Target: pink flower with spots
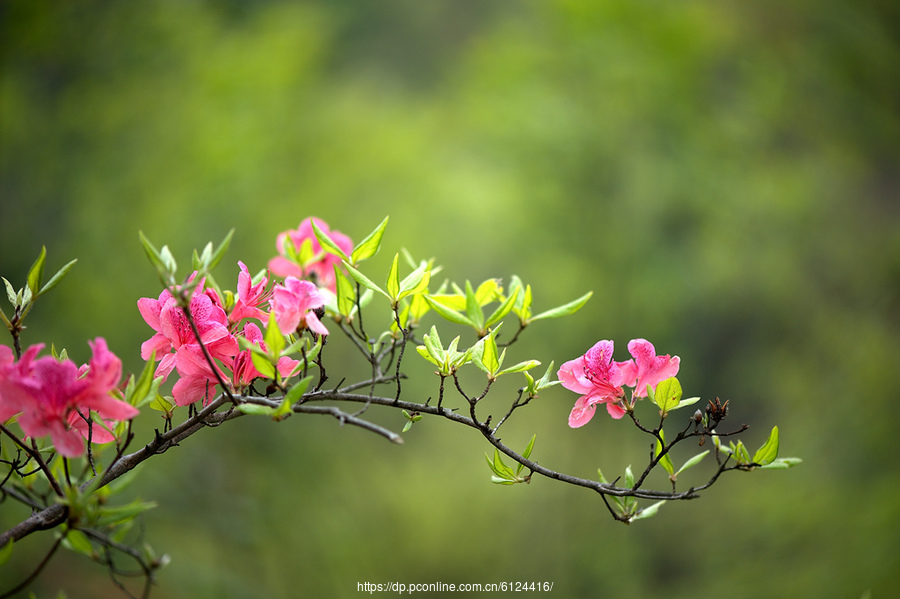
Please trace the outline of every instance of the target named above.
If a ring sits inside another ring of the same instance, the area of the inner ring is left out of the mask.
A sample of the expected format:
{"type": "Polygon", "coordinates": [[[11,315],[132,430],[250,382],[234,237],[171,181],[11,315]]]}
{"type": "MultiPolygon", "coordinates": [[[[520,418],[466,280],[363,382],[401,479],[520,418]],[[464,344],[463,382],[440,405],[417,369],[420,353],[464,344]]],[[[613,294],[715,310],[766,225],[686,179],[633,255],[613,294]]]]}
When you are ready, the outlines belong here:
{"type": "MultiPolygon", "coordinates": [[[[186,315],[169,292],[165,289],[156,300],[149,298],[141,298],[138,302],[139,311],[146,322],[156,333],[141,345],[141,358],[147,361],[155,350],[157,358],[162,357],[156,371],[157,376],[168,377],[172,370],[181,366],[193,371],[193,365],[187,362],[193,359],[200,348],[186,315]]],[[[239,352],[239,348],[236,340],[229,332],[227,326],[228,322],[224,310],[207,295],[198,289],[191,298],[189,308],[201,340],[213,358],[227,361],[239,352]]]]}
{"type": "MultiPolygon", "coordinates": [[[[156,371],[157,376],[167,378],[174,368],[181,378],[174,384],[172,392],[177,405],[186,405],[202,399],[206,403],[211,398],[219,378],[209,365],[187,317],[168,290],[163,290],[158,299],[144,298],[138,300],[138,308],[144,320],[157,332],[141,346],[141,357],[147,361],[153,352],[162,357],[156,371]]],[[[239,351],[238,343],[228,329],[228,319],[215,294],[207,293],[198,288],[191,297],[188,309],[200,335],[200,340],[212,358],[227,365],[239,351]]],[[[216,365],[216,369],[221,376],[221,371],[216,365]]]]}
{"type": "Polygon", "coordinates": [[[269,269],[273,274],[282,277],[308,278],[320,286],[335,291],[336,283],[333,267],[341,263],[341,257],[325,252],[315,236],[312,226],[313,221],[320,230],[328,235],[343,252],[348,255],[352,252],[353,244],[350,238],[338,231],[331,231],[325,222],[317,218],[306,218],[297,229],[283,232],[277,236],[276,247],[280,255],[270,260],[269,269]],[[287,243],[294,252],[289,252],[286,248],[287,243]]]}
{"type": "Polygon", "coordinates": [[[237,298],[234,306],[229,316],[229,322],[236,323],[245,318],[254,318],[262,321],[266,319],[267,315],[265,311],[259,308],[268,298],[270,294],[265,289],[268,283],[268,277],[263,277],[259,283],[253,286],[250,274],[245,264],[239,261],[240,274],[238,275],[237,298]]]}
{"type": "Polygon", "coordinates": [[[4,423],[10,418],[22,410],[18,399],[14,392],[8,392],[4,393],[5,388],[14,378],[17,370],[15,364],[15,358],[12,349],[4,345],[0,345],[0,423],[4,423]]]}
{"type": "Polygon", "coordinates": [[[216,373],[211,368],[199,344],[184,345],[179,351],[176,366],[180,378],[174,385],[172,389],[173,398],[177,406],[185,406],[201,400],[205,406],[213,398],[219,377],[225,382],[228,378],[216,364],[216,373]]]}
{"type": "Polygon", "coordinates": [[[325,300],[315,285],[308,281],[289,276],[285,280],[284,285],[275,285],[270,303],[280,330],[285,334],[291,334],[299,328],[307,328],[320,335],[327,335],[328,331],[313,311],[325,305],[325,300]]]}
{"type": "Polygon", "coordinates": [[[656,386],[664,380],[675,376],[679,369],[681,359],[677,356],[657,356],[653,345],[645,339],[633,339],[628,344],[628,349],[633,358],[622,365],[625,376],[625,385],[635,388],[633,397],[647,397],[647,385],[655,390],[656,386]]]}
{"type": "Polygon", "coordinates": [[[582,356],[562,364],[558,372],[558,377],[563,387],[581,394],[569,416],[569,427],[576,428],[585,425],[593,416],[597,404],[605,403],[610,416],[616,419],[620,418],[626,413],[620,401],[624,396],[624,374],[621,368],[622,364],[612,360],[614,345],[613,341],[604,340],[597,343],[582,356]]]}
{"type": "Polygon", "coordinates": [[[627,346],[634,359],[623,362],[616,362],[612,360],[614,345],[612,341],[604,340],[597,343],[582,356],[562,364],[558,372],[558,379],[564,387],[581,394],[569,416],[569,426],[575,428],[583,426],[593,417],[597,404],[605,403],[610,417],[620,419],[627,412],[623,401],[625,394],[624,387],[633,387],[632,399],[647,397],[647,385],[654,389],[660,382],[677,374],[681,362],[678,356],[657,356],[653,345],[645,339],[632,339],[627,346]]]}
{"type": "Polygon", "coordinates": [[[139,411],[135,407],[110,395],[121,379],[121,361],[109,350],[103,337],[90,342],[93,356],[88,365],[79,368],[69,360],[60,361],[52,356],[36,357],[43,346],[39,344],[29,348],[15,365],[10,362],[7,352],[0,350],[0,416],[7,418],[13,413],[21,412],[17,422],[27,436],[35,438],[49,435],[58,453],[66,457],[81,456],[84,451],[83,437],[88,437],[87,417],[95,424],[90,429],[92,442],[109,442],[115,437],[103,428],[113,421],[127,420],[137,415],[139,411]]]}
{"type": "MultiPolygon", "coordinates": [[[[257,378],[264,378],[253,364],[250,349],[244,349],[235,358],[232,365],[232,383],[235,390],[245,389],[257,378]]],[[[253,323],[246,323],[243,332],[244,337],[253,344],[258,345],[264,352],[268,349],[263,341],[263,336],[258,326],[253,323]]],[[[291,359],[287,356],[282,356],[277,363],[277,368],[283,379],[287,379],[299,365],[299,361],[291,359]]]]}

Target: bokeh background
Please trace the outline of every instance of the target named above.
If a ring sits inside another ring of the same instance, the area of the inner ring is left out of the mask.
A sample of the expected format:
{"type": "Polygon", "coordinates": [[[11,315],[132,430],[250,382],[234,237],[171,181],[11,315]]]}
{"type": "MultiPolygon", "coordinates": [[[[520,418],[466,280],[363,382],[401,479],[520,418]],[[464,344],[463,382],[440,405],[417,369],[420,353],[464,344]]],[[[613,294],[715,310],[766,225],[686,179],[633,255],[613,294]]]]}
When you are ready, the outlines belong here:
{"type": "MultiPolygon", "coordinates": [[[[415,425],[400,448],[362,431],[310,416],[275,423],[247,418],[200,436],[148,463],[128,493],[160,504],[143,519],[143,538],[173,561],[158,577],[158,598],[353,597],[360,582],[554,582],[553,594],[569,597],[891,597],[900,593],[900,486],[896,453],[900,339],[900,8],[890,0],[774,2],[547,1],[143,2],[2,0],[0,15],[0,274],[18,284],[44,244],[50,271],[78,257],[68,279],[33,311],[24,342],[52,342],[83,362],[89,357],[86,339],[104,335],[130,371],[141,369],[139,344],[151,334],[134,307],[137,298],[158,295],[158,282],[138,243],[138,229],[188,265],[190,251],[237,228],[231,250],[216,278],[233,287],[239,258],[258,271],[274,253],[275,234],[314,214],[357,240],[390,215],[384,250],[370,263],[377,278],[400,246],[421,258],[435,256],[453,281],[519,275],[533,286],[538,311],[595,291],[580,314],[529,329],[512,359],[571,360],[601,338],[615,339],[621,361],[628,338],[643,337],[682,359],[681,380],[688,395],[731,400],[731,423],[752,425],[741,437],[754,449],[778,423],[783,454],[805,459],[800,469],[727,475],[700,500],[665,506],[656,518],[626,527],[612,520],[595,494],[542,479],[510,488],[490,484],[479,435],[430,418],[415,425]]],[[[564,425],[575,395],[557,386],[514,417],[503,439],[520,448],[537,432],[534,457],[547,466],[591,478],[600,466],[609,478],[645,463],[648,445],[623,423],[600,416],[580,430],[564,425]]],[[[105,570],[75,555],[59,555],[33,589],[39,597],[116,597],[105,570]]],[[[17,579],[52,540],[46,535],[23,540],[0,579],[17,579]]],[[[409,357],[411,398],[435,394],[429,369],[409,357]]],[[[141,418],[137,441],[146,440],[161,420],[153,414],[141,418]]],[[[402,417],[372,410],[370,416],[398,430],[402,417]]],[[[21,516],[8,501],[0,506],[4,528],[21,516]]],[[[489,399],[498,413],[508,405],[513,388],[489,399]]]]}

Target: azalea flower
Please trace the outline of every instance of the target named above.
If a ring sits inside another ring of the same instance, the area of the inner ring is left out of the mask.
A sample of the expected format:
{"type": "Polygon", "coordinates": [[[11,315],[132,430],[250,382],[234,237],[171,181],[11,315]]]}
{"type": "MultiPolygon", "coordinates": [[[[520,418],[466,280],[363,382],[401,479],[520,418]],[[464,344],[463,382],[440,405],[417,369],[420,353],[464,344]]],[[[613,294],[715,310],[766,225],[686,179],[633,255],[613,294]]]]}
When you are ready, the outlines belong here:
{"type": "Polygon", "coordinates": [[[626,413],[620,401],[624,396],[623,384],[625,374],[621,369],[622,364],[612,360],[614,345],[613,341],[603,340],[597,343],[582,356],[562,364],[558,372],[558,377],[563,387],[583,395],[577,400],[569,416],[569,426],[575,429],[584,425],[593,417],[597,403],[606,403],[607,410],[611,417],[619,419],[626,413]]]}
{"type": "MultiPolygon", "coordinates": [[[[264,377],[253,364],[250,349],[244,349],[236,356],[232,364],[232,377],[234,389],[243,389],[250,385],[254,379],[264,377]]],[[[246,323],[243,332],[244,337],[252,343],[259,346],[264,351],[268,350],[263,340],[263,336],[261,331],[255,323],[246,323]]],[[[288,379],[300,362],[287,356],[282,356],[277,363],[277,368],[283,379],[288,379]]]]}
{"type": "Polygon", "coordinates": [[[350,238],[338,231],[331,231],[325,222],[317,218],[306,218],[296,229],[283,232],[276,237],[276,248],[280,255],[270,260],[268,267],[273,274],[282,277],[310,278],[317,284],[334,292],[337,288],[333,267],[341,263],[341,257],[324,251],[314,233],[312,226],[312,222],[348,255],[352,252],[353,244],[350,238]],[[286,251],[285,243],[291,245],[299,262],[286,251]]]}
{"type": "Polygon", "coordinates": [[[21,408],[13,393],[4,391],[15,371],[15,360],[12,349],[4,345],[0,345],[0,423],[3,423],[14,415],[21,411],[21,408]]]}
{"type": "Polygon", "coordinates": [[[633,339],[628,344],[628,349],[633,358],[622,365],[625,376],[626,385],[635,388],[633,397],[647,397],[647,385],[655,390],[656,386],[664,380],[675,376],[679,369],[681,359],[677,356],[657,356],[653,345],[645,339],[633,339]]]}
{"type": "MultiPolygon", "coordinates": [[[[141,345],[141,357],[148,361],[154,351],[157,357],[162,356],[155,375],[167,378],[174,368],[194,370],[196,353],[202,353],[189,321],[175,299],[168,291],[164,290],[157,299],[145,298],[138,299],[138,308],[145,321],[156,333],[141,345]]],[[[237,342],[227,329],[228,320],[223,309],[206,294],[198,291],[191,296],[189,309],[200,336],[200,340],[213,358],[228,360],[238,353],[239,349],[237,342]]]]}
{"type": "Polygon", "coordinates": [[[177,406],[185,406],[201,400],[205,406],[215,394],[215,388],[220,378],[224,380],[228,379],[216,365],[216,373],[212,370],[199,344],[192,344],[182,346],[179,350],[176,362],[176,367],[180,378],[174,385],[172,389],[173,398],[177,406]]]}
{"type": "MultiPolygon", "coordinates": [[[[177,405],[188,405],[201,399],[206,403],[210,398],[220,377],[227,379],[216,365],[217,373],[213,371],[185,313],[168,290],[164,290],[157,299],[143,298],[137,301],[139,310],[146,323],[157,332],[141,345],[141,357],[147,361],[154,352],[157,357],[163,355],[155,373],[165,379],[175,369],[181,378],[173,386],[172,393],[177,405]]],[[[238,343],[228,329],[228,319],[215,294],[206,293],[199,287],[190,298],[189,310],[203,345],[211,358],[219,360],[227,365],[239,351],[238,343]]]]}
{"type": "Polygon", "coordinates": [[[240,275],[238,275],[237,298],[234,306],[229,316],[229,322],[236,323],[245,318],[255,318],[261,320],[266,319],[266,312],[258,307],[270,296],[265,289],[268,282],[268,277],[263,277],[259,283],[253,286],[250,274],[245,264],[239,260],[240,275]]]}
{"type": "Polygon", "coordinates": [[[299,328],[305,327],[320,335],[327,335],[328,331],[313,311],[325,305],[325,299],[313,283],[290,276],[285,279],[284,285],[275,285],[270,303],[271,308],[274,313],[279,329],[286,334],[292,333],[299,328]]]}
{"type": "MultiPolygon", "coordinates": [[[[66,457],[74,457],[84,454],[82,438],[88,436],[87,418],[100,423],[126,420],[138,415],[138,410],[133,406],[110,395],[121,379],[121,361],[108,348],[104,339],[99,337],[90,343],[93,355],[88,365],[79,368],[70,360],[59,360],[52,356],[36,357],[44,345],[40,344],[30,347],[16,364],[11,364],[7,352],[0,350],[0,417],[8,418],[10,411],[21,412],[18,423],[27,436],[35,438],[49,435],[58,453],[66,457]]],[[[91,441],[106,442],[115,438],[101,425],[91,428],[91,441]]]]}
{"type": "Polygon", "coordinates": [[[612,360],[614,345],[612,341],[604,340],[597,343],[582,356],[562,364],[558,372],[558,379],[564,387],[581,394],[569,416],[569,427],[576,428],[585,425],[594,415],[597,404],[605,403],[610,417],[620,419],[627,412],[623,400],[625,394],[624,387],[633,387],[632,399],[646,397],[648,384],[653,390],[660,382],[677,374],[681,362],[678,356],[657,356],[653,345],[645,339],[632,339],[627,346],[633,359],[623,362],[616,362],[612,360]]]}

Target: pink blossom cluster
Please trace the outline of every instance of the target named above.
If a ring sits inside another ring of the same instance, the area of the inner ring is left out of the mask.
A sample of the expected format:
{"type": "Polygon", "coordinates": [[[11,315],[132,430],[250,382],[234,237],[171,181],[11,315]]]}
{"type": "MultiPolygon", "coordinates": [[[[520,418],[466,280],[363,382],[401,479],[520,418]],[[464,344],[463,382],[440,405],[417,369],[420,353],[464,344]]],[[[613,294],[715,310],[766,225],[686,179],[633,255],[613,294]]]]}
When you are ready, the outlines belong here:
{"type": "MultiPolygon", "coordinates": [[[[215,289],[206,287],[204,280],[194,289],[189,306],[190,317],[197,329],[195,333],[184,311],[170,292],[165,290],[156,298],[138,299],[138,308],[145,321],[156,333],[141,346],[141,358],[148,360],[154,355],[161,359],[155,374],[167,378],[174,369],[179,377],[171,392],[177,405],[187,405],[202,400],[205,404],[215,395],[217,386],[223,380],[232,393],[246,389],[254,379],[264,376],[254,367],[249,349],[241,350],[237,338],[241,335],[248,341],[266,351],[261,325],[268,324],[270,313],[284,335],[307,329],[318,335],[327,335],[328,331],[315,313],[326,303],[324,294],[313,282],[293,276],[314,273],[319,284],[335,282],[330,260],[334,257],[323,252],[315,239],[308,218],[298,231],[289,231],[279,235],[280,240],[288,236],[299,245],[311,238],[318,257],[317,261],[308,263],[302,269],[282,256],[269,262],[272,272],[286,276],[283,283],[274,283],[270,289],[268,273],[255,285],[245,264],[240,262],[236,297],[233,305],[228,309],[215,289]]],[[[282,356],[276,367],[283,378],[291,376],[299,366],[298,361],[282,356]]],[[[349,239],[339,234],[330,233],[339,236],[338,243],[352,244],[349,239]]],[[[317,226],[328,232],[327,223],[316,221],[317,226]]]]}
{"type": "Polygon", "coordinates": [[[327,223],[311,216],[301,222],[297,229],[283,232],[276,237],[276,248],[280,255],[270,260],[268,266],[270,271],[277,276],[312,280],[322,287],[335,291],[336,283],[333,267],[341,263],[341,257],[325,252],[314,233],[312,223],[330,238],[348,256],[354,247],[350,238],[338,231],[331,231],[327,223]],[[308,256],[305,260],[298,261],[289,256],[286,250],[286,243],[291,244],[296,255],[301,257],[308,256]]]}
{"type": "Polygon", "coordinates": [[[82,436],[95,443],[108,443],[115,439],[113,434],[114,422],[131,419],[138,414],[137,408],[113,396],[121,378],[122,368],[120,359],[110,352],[104,339],[99,337],[90,343],[93,356],[87,365],[78,367],[70,360],[60,360],[50,355],[37,357],[44,344],[30,346],[17,362],[10,347],[0,345],[0,424],[18,414],[17,423],[28,437],[37,438],[49,435],[58,453],[66,458],[83,455],[85,448],[82,436]]]}
{"type": "Polygon", "coordinates": [[[677,375],[681,359],[677,356],[657,356],[654,346],[646,339],[633,339],[628,344],[628,349],[633,359],[622,362],[613,361],[614,343],[610,340],[599,341],[582,356],[562,364],[558,372],[559,381],[566,388],[581,394],[569,416],[569,426],[575,429],[584,425],[594,416],[596,405],[605,403],[610,417],[620,419],[626,412],[624,404],[625,387],[633,387],[632,399],[646,397],[648,386],[654,389],[661,381],[677,375]]]}

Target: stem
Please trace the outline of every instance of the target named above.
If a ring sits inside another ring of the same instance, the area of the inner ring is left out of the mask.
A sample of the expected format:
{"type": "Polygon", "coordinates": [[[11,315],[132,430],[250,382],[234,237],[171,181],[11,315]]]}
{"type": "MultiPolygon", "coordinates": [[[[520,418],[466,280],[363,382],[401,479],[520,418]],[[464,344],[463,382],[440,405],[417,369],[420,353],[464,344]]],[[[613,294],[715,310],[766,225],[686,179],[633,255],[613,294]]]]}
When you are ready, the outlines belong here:
{"type": "Polygon", "coordinates": [[[58,549],[66,534],[62,534],[56,540],[46,555],[31,574],[17,586],[1,595],[0,594],[0,599],[5,599],[13,596],[24,589],[34,581],[48,563],[58,549]]]}
{"type": "Polygon", "coordinates": [[[43,471],[55,493],[60,497],[64,497],[64,493],[55,478],[50,471],[46,463],[40,456],[40,452],[27,446],[24,442],[3,425],[0,425],[0,431],[7,435],[33,459],[35,460],[41,470],[43,471]]]}
{"type": "Polygon", "coordinates": [[[229,388],[202,339],[190,310],[189,296],[185,297],[180,289],[179,294],[184,302],[181,307],[191,327],[193,334],[203,353],[205,359],[215,377],[223,392],[232,403],[238,403],[229,388]]]}

